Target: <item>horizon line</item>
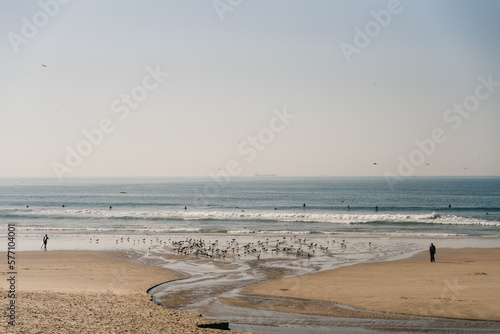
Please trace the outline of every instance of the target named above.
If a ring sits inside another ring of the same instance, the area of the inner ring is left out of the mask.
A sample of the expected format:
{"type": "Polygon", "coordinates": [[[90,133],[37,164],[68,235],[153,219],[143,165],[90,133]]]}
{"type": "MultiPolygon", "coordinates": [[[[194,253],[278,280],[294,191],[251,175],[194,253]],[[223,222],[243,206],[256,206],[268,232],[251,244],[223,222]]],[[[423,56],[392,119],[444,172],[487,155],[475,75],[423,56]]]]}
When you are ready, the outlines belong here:
{"type": "MultiPolygon", "coordinates": [[[[275,178],[357,178],[355,177],[364,178],[386,178],[386,176],[376,175],[240,175],[236,176],[231,176],[231,178],[266,178],[270,179],[275,178]]],[[[68,176],[60,179],[62,180],[67,179],[101,178],[213,178],[208,175],[185,175],[141,176],[109,176],[101,175],[99,176],[68,176]]],[[[482,175],[475,174],[473,175],[430,175],[401,176],[399,177],[407,179],[414,178],[451,177],[500,177],[500,174],[482,175]]],[[[53,179],[58,179],[58,176],[0,176],[0,179],[38,178],[53,179]]]]}

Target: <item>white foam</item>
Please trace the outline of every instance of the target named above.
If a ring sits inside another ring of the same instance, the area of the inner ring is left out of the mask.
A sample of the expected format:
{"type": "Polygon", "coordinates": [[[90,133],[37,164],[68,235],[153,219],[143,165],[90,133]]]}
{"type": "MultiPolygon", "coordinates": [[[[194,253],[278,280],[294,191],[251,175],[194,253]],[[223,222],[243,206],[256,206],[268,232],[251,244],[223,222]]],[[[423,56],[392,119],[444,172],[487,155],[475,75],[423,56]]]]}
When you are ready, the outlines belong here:
{"type": "Polygon", "coordinates": [[[462,217],[454,215],[440,214],[435,212],[424,214],[392,214],[374,213],[370,214],[342,213],[315,213],[275,212],[248,211],[244,212],[218,211],[174,211],[170,210],[160,211],[131,211],[109,210],[90,210],[41,209],[37,210],[27,210],[22,214],[37,216],[79,218],[139,220],[143,219],[150,220],[218,220],[294,222],[317,223],[357,224],[378,222],[399,223],[423,223],[453,225],[469,225],[500,226],[500,222],[473,218],[462,217]]]}
{"type": "Polygon", "coordinates": [[[159,233],[178,232],[197,232],[201,231],[201,228],[177,227],[162,227],[154,226],[156,227],[130,226],[123,226],[110,228],[92,227],[56,227],[34,226],[18,226],[17,229],[21,231],[47,231],[55,233],[60,232],[66,232],[66,231],[75,233],[80,232],[108,232],[127,231],[131,231],[139,233],[150,233],[155,232],[159,233]]]}

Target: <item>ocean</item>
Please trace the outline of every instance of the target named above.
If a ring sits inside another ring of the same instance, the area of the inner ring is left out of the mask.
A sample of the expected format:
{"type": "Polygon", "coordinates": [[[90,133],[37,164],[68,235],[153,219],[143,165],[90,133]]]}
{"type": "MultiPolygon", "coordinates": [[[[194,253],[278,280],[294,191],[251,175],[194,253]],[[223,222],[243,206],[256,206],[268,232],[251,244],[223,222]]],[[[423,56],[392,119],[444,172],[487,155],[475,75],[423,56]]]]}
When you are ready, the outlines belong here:
{"type": "MultiPolygon", "coordinates": [[[[438,246],[437,262],[442,248],[488,248],[500,246],[500,177],[425,177],[409,178],[391,188],[384,178],[348,177],[301,178],[263,176],[226,179],[192,178],[69,178],[62,181],[42,178],[0,178],[0,219],[6,232],[9,224],[15,225],[16,251],[39,251],[43,235],[49,235],[48,250],[101,250],[125,252],[148,264],[155,263],[185,275],[185,279],[164,283],[149,290],[154,301],[166,307],[188,311],[209,318],[230,322],[230,329],[279,334],[347,332],[352,333],[385,333],[379,328],[392,328],[392,332],[441,330],[467,333],[470,328],[478,329],[475,321],[425,318],[408,321],[336,318],[295,314],[230,306],[220,302],[219,297],[244,297],[240,292],[246,286],[267,280],[269,273],[276,273],[275,278],[297,276],[359,263],[385,261],[406,258],[426,250],[432,241],[438,246]],[[197,253],[179,257],[181,251],[201,243],[206,246],[197,253]],[[170,304],[176,295],[181,295],[182,303],[170,304]]],[[[7,251],[7,237],[0,239],[0,248],[7,251]]]]}
{"type": "Polygon", "coordinates": [[[17,224],[18,233],[24,237],[37,236],[47,233],[55,236],[111,235],[217,234],[244,235],[248,234],[281,235],[287,234],[336,235],[343,237],[396,237],[429,238],[437,237],[456,238],[470,237],[500,238],[500,177],[430,177],[408,178],[391,189],[384,178],[355,177],[315,178],[248,177],[214,181],[209,178],[75,178],[63,180],[36,178],[0,178],[0,222],[17,224]]]}

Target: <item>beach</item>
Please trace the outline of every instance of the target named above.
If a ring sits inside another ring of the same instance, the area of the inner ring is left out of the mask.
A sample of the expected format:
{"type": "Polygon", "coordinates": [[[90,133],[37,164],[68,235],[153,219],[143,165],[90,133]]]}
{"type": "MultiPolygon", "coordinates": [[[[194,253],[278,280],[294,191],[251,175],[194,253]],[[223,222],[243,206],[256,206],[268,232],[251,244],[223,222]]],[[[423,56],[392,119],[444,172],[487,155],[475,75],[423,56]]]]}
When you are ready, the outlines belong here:
{"type": "MultiPolygon", "coordinates": [[[[328,333],[349,328],[352,334],[370,331],[449,331],[500,328],[494,311],[498,309],[500,214],[498,178],[434,178],[410,179],[393,192],[388,192],[385,180],[378,178],[235,178],[221,196],[205,198],[206,202],[189,203],[193,194],[206,185],[207,179],[176,178],[126,179],[102,178],[68,180],[63,184],[53,180],[36,178],[30,180],[8,179],[0,190],[0,218],[8,224],[11,238],[0,238],[0,250],[16,247],[16,332],[166,332],[193,333],[214,330],[197,328],[200,324],[227,323],[232,330],[279,334],[328,333]],[[430,263],[426,250],[433,241],[437,247],[437,263],[430,263]],[[48,251],[41,251],[40,244],[45,233],[49,236],[48,251]]],[[[9,302],[6,279],[0,283],[5,303],[9,302]]],[[[0,332],[12,330],[4,321],[0,332]]]]}
{"type": "MultiPolygon", "coordinates": [[[[216,329],[199,328],[196,326],[217,323],[196,314],[163,308],[151,301],[151,297],[145,291],[157,284],[181,278],[180,274],[164,269],[135,262],[133,252],[57,251],[17,252],[17,271],[16,326],[9,326],[4,316],[0,326],[0,332],[5,333],[121,333],[125,332],[136,333],[219,333],[224,331],[216,329]]],[[[2,280],[1,291],[4,302],[8,303],[7,299],[8,281],[2,280]]],[[[4,252],[1,257],[7,257],[4,252]]],[[[2,277],[7,273],[3,272],[2,277]]]]}
{"type": "MultiPolygon", "coordinates": [[[[424,252],[406,260],[359,264],[302,276],[269,281],[250,286],[243,290],[243,294],[249,296],[279,297],[289,299],[285,302],[259,303],[258,307],[287,312],[349,317],[400,318],[396,315],[422,316],[493,321],[500,321],[500,253],[500,249],[440,249],[436,256],[437,262],[430,263],[428,253],[424,252]],[[305,300],[311,300],[336,303],[353,307],[359,310],[339,308],[315,303],[311,304],[304,303],[305,300]],[[366,313],[360,310],[375,311],[383,314],[366,313]]],[[[230,304],[247,307],[257,307],[252,298],[229,298],[221,301],[230,304]]]]}
{"type": "MultiPolygon", "coordinates": [[[[418,316],[443,318],[443,322],[453,319],[466,319],[492,321],[499,323],[478,323],[479,328],[500,328],[500,285],[500,249],[439,249],[437,255],[437,262],[431,264],[425,252],[404,260],[357,264],[311,274],[267,281],[246,287],[237,298],[218,298],[223,304],[247,308],[310,315],[319,315],[343,318],[412,321],[418,316]]],[[[186,277],[173,271],[158,267],[163,263],[150,259],[149,265],[138,262],[136,253],[131,251],[110,252],[84,251],[39,251],[18,253],[17,314],[16,327],[8,326],[7,321],[3,321],[0,328],[4,333],[40,333],[44,332],[73,333],[147,332],[152,333],[216,333],[222,330],[196,327],[200,325],[217,323],[198,314],[164,308],[154,303],[145,291],[161,283],[186,277]]],[[[2,283],[2,294],[6,297],[8,287],[5,279],[2,283]]],[[[170,299],[183,297],[173,294],[170,299]]],[[[184,302],[171,300],[171,304],[184,302]]],[[[180,257],[177,262],[185,262],[180,257]]]]}

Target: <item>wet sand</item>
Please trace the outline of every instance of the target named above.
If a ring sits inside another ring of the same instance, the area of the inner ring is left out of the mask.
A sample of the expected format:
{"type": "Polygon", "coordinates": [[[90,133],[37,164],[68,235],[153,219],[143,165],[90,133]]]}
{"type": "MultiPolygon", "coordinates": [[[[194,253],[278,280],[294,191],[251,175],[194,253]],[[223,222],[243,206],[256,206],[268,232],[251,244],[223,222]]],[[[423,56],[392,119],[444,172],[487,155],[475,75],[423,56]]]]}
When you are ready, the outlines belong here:
{"type": "MultiPolygon", "coordinates": [[[[214,329],[200,329],[198,325],[216,323],[198,315],[164,308],[153,303],[146,291],[151,287],[157,284],[181,278],[180,274],[161,268],[144,265],[134,261],[135,257],[133,252],[53,251],[25,252],[16,254],[17,270],[16,327],[9,326],[5,316],[0,324],[0,332],[5,333],[121,333],[125,332],[140,333],[224,333],[225,331],[214,329]]],[[[6,307],[8,302],[7,296],[8,284],[7,280],[2,280],[0,293],[3,297],[2,307],[6,307]]],[[[6,253],[1,253],[2,257],[6,259],[6,253]]],[[[2,278],[7,274],[3,270],[2,278]]]]}
{"type": "Polygon", "coordinates": [[[401,318],[397,315],[416,316],[426,316],[461,319],[500,321],[500,249],[438,249],[435,263],[430,263],[427,252],[421,253],[409,259],[396,261],[361,264],[295,277],[264,282],[244,288],[243,293],[249,298],[220,298],[220,301],[230,305],[298,313],[348,317],[401,318]],[[254,296],[281,297],[281,301],[256,299],[254,296]],[[347,309],[322,302],[336,303],[353,307],[360,310],[347,309]],[[382,312],[383,314],[364,312],[363,310],[382,312]]]}

